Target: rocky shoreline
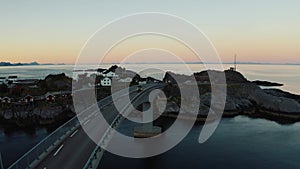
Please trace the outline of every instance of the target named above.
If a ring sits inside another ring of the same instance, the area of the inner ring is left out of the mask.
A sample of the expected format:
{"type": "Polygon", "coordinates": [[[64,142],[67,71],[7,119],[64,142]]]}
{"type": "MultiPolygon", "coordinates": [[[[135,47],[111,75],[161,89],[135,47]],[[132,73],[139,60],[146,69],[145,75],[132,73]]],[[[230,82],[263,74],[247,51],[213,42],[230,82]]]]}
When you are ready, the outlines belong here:
{"type": "Polygon", "coordinates": [[[60,74],[54,75],[49,75],[44,78],[46,79],[26,79],[14,81],[6,83],[0,84],[0,119],[1,125],[15,126],[16,128],[21,127],[23,128],[35,126],[49,126],[54,125],[58,123],[67,121],[67,120],[76,115],[74,111],[72,100],[72,78],[68,77],[64,73],[60,74]]]}
{"type": "MultiPolygon", "coordinates": [[[[300,96],[283,91],[279,89],[261,89],[257,83],[248,80],[239,72],[231,70],[224,71],[226,78],[227,94],[225,107],[222,116],[224,118],[231,118],[240,115],[244,115],[253,118],[262,118],[274,121],[281,124],[290,124],[300,121],[300,96]]],[[[184,115],[178,116],[181,95],[174,95],[179,85],[184,85],[192,76],[179,75],[171,72],[168,72],[165,77],[164,81],[172,81],[172,77],[176,77],[176,79],[182,79],[182,82],[173,82],[167,86],[164,90],[168,97],[168,102],[165,113],[163,113],[163,116],[168,117],[185,119],[189,119],[189,114],[194,113],[186,105],[184,108],[184,115]]],[[[200,107],[197,116],[197,121],[201,123],[205,122],[206,120],[211,121],[215,119],[206,119],[209,111],[211,98],[211,89],[210,84],[205,84],[209,78],[208,75],[209,70],[193,74],[197,82],[200,96],[200,107]]],[[[188,100],[188,102],[192,103],[193,99],[188,100]]],[[[212,111],[214,111],[214,106],[211,107],[212,111]]]]}
{"type": "MultiPolygon", "coordinates": [[[[275,121],[281,124],[288,124],[300,121],[300,96],[283,91],[279,89],[263,89],[259,86],[263,84],[269,86],[274,85],[278,87],[279,83],[260,81],[248,81],[241,73],[234,70],[225,70],[224,72],[211,70],[199,72],[189,76],[177,74],[170,72],[166,72],[163,82],[167,84],[163,90],[167,98],[167,103],[166,108],[162,116],[172,118],[191,119],[191,115],[195,116],[196,113],[198,122],[203,123],[206,121],[214,121],[218,116],[217,115],[211,119],[206,119],[210,108],[216,112],[217,105],[211,105],[211,84],[209,74],[212,72],[216,74],[224,73],[226,78],[226,84],[218,84],[226,87],[226,102],[222,117],[227,118],[243,115],[254,118],[262,118],[275,121]],[[186,98],[181,98],[179,86],[189,88],[192,78],[196,80],[200,98],[195,98],[192,93],[186,98]],[[177,115],[180,109],[181,99],[185,99],[189,106],[183,106],[184,111],[184,115],[177,115]],[[198,112],[193,112],[191,108],[194,104],[199,106],[198,112]],[[174,78],[178,80],[174,82],[174,78]]],[[[76,115],[74,110],[73,101],[71,93],[73,79],[68,77],[63,74],[57,75],[48,75],[45,79],[37,81],[33,84],[22,85],[19,94],[17,88],[13,88],[11,95],[15,98],[13,103],[4,102],[2,98],[0,110],[0,120],[1,124],[15,125],[20,127],[29,126],[38,126],[51,125],[61,121],[65,121],[76,115]],[[21,100],[16,102],[16,98],[21,98],[21,100]],[[32,95],[28,98],[28,94],[32,95]]],[[[110,88],[104,87],[97,87],[97,97],[100,99],[109,95],[110,88]]],[[[137,73],[132,79],[131,85],[135,85],[139,83],[140,76],[137,73]]],[[[154,83],[159,80],[154,79],[149,83],[154,83]]],[[[213,80],[218,83],[218,78],[213,80]]],[[[112,66],[117,70],[118,66],[112,66]]],[[[122,72],[127,72],[121,68],[122,72]]],[[[87,80],[89,77],[84,76],[87,80]]],[[[5,92],[9,93],[9,89],[5,92]]],[[[134,75],[134,72],[129,73],[134,75]]],[[[114,73],[118,74],[116,70],[114,73]]]]}

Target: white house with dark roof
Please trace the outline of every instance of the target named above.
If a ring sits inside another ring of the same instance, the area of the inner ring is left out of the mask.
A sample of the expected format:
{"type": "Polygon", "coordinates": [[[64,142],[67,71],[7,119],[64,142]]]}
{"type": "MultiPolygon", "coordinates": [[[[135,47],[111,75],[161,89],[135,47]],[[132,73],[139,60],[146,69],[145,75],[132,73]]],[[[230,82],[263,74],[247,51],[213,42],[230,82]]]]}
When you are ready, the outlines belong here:
{"type": "Polygon", "coordinates": [[[112,81],[109,77],[106,77],[102,78],[100,82],[101,86],[111,86],[112,82],[112,81]]]}

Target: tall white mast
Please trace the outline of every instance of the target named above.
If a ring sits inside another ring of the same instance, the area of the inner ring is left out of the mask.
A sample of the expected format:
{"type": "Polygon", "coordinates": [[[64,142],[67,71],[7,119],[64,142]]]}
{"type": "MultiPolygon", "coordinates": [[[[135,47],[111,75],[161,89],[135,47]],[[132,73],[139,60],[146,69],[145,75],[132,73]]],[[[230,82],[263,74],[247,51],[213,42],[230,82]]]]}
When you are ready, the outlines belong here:
{"type": "Polygon", "coordinates": [[[234,58],[234,68],[236,72],[237,70],[237,64],[236,59],[237,55],[235,53],[234,58]]]}

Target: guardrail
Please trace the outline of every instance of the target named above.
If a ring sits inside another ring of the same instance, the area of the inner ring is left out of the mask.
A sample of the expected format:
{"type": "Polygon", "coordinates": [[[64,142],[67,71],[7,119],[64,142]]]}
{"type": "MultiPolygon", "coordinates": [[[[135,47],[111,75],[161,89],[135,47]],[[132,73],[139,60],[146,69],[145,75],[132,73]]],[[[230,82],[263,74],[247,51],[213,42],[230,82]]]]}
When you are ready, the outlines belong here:
{"type": "Polygon", "coordinates": [[[17,169],[30,168],[30,165],[35,161],[41,159],[48,152],[55,148],[55,146],[59,141],[63,140],[65,136],[80,125],[79,121],[77,120],[76,116],[58,128],[53,132],[36,145],[30,150],[26,153],[8,168],[9,169],[17,169]]]}
{"type": "MultiPolygon", "coordinates": [[[[7,168],[10,169],[24,169],[31,168],[36,165],[38,164],[38,162],[46,156],[48,152],[50,152],[57,147],[58,144],[65,139],[68,135],[74,131],[80,126],[80,122],[78,120],[78,116],[85,115],[85,111],[86,113],[93,105],[84,110],[79,114],[68,121],[58,128],[56,130],[46,137],[21,157],[11,165],[7,168]]],[[[112,96],[109,96],[96,103],[98,104],[102,104],[101,107],[104,107],[112,103],[112,96]]],[[[135,91],[130,91],[129,94],[133,92],[135,91]]],[[[134,89],[135,86],[130,87],[134,89]]],[[[124,95],[120,96],[118,97],[123,97],[124,95]]],[[[88,118],[87,116],[85,119],[88,118]]]]}
{"type": "MultiPolygon", "coordinates": [[[[112,131],[112,129],[116,129],[120,123],[124,118],[124,116],[120,114],[118,114],[112,122],[111,125],[105,132],[90,156],[87,162],[83,168],[84,169],[92,169],[98,167],[100,161],[105,150],[101,147],[98,145],[105,145],[105,141],[109,139],[109,135],[112,131]]],[[[132,101],[135,102],[137,98],[138,98],[145,94],[145,91],[155,88],[163,87],[165,85],[161,84],[160,85],[152,86],[149,87],[145,89],[143,93],[140,93],[133,98],[132,101]]],[[[131,103],[129,103],[122,109],[124,110],[128,109],[128,108],[131,103]]]]}

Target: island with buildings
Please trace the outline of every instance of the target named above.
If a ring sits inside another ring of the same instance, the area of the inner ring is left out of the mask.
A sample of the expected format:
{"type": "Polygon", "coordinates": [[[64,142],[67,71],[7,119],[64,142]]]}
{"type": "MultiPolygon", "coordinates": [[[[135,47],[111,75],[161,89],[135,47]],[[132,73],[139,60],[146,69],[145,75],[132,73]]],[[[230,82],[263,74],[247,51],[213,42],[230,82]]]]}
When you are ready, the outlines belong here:
{"type": "MultiPolygon", "coordinates": [[[[197,113],[197,121],[202,122],[215,119],[206,119],[211,105],[211,86],[209,74],[209,70],[198,72],[190,76],[177,74],[172,72],[166,72],[164,78],[160,80],[150,77],[142,77],[133,71],[128,70],[114,65],[108,69],[82,70],[76,70],[77,77],[73,78],[69,77],[64,74],[49,75],[42,79],[20,79],[16,76],[0,77],[0,120],[2,124],[14,125],[20,127],[29,126],[50,125],[65,122],[72,117],[76,115],[73,104],[72,93],[72,83],[76,81],[76,89],[81,88],[85,88],[87,84],[91,87],[95,88],[96,95],[98,100],[111,95],[111,85],[114,84],[114,87],[121,89],[125,86],[137,86],[149,83],[165,83],[166,85],[163,90],[167,97],[167,104],[162,116],[165,117],[189,119],[192,114],[197,113]],[[200,98],[195,100],[192,93],[189,98],[186,98],[192,105],[194,101],[200,102],[199,112],[192,112],[188,106],[182,107],[184,114],[179,116],[180,102],[181,98],[179,86],[189,87],[192,78],[196,78],[200,98]],[[80,81],[84,81],[88,83],[81,84],[80,81]],[[175,76],[178,81],[173,81],[175,76]]],[[[240,73],[234,69],[230,69],[220,73],[225,73],[227,90],[226,101],[223,117],[233,117],[239,115],[244,115],[255,118],[263,118],[272,120],[281,123],[291,123],[300,121],[300,96],[283,91],[279,89],[264,89],[259,86],[265,84],[269,87],[272,84],[279,85],[278,83],[274,83],[262,81],[256,81],[252,82],[248,80],[240,73]]]]}

